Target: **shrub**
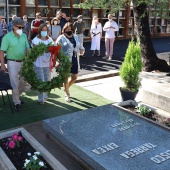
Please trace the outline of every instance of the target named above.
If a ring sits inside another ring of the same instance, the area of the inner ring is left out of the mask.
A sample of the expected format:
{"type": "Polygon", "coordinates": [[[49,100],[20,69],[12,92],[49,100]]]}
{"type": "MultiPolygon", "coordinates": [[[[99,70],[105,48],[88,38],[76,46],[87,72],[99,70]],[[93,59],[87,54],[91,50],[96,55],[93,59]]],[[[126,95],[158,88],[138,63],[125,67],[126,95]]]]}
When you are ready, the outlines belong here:
{"type": "Polygon", "coordinates": [[[141,79],[139,78],[139,74],[142,69],[142,63],[141,54],[140,43],[138,39],[136,43],[133,38],[132,38],[128,45],[128,47],[126,51],[124,62],[123,61],[122,66],[120,70],[120,76],[123,82],[124,82],[124,86],[123,89],[125,89],[129,91],[138,91],[138,90],[141,85],[141,79]]]}
{"type": "Polygon", "coordinates": [[[138,111],[140,115],[146,116],[150,114],[151,113],[151,109],[149,107],[142,105],[139,103],[137,107],[137,113],[138,111]]]}

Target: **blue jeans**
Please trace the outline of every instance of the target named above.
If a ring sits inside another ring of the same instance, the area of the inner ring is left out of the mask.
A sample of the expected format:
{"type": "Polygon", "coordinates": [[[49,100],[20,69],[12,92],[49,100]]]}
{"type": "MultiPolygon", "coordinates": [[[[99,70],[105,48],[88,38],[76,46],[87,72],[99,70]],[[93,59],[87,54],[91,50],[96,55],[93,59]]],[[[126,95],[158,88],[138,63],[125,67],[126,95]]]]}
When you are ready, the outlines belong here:
{"type": "MultiPolygon", "coordinates": [[[[34,69],[38,79],[44,82],[50,81],[51,79],[51,75],[50,68],[48,67],[38,67],[34,65],[34,69]]],[[[38,92],[38,98],[39,102],[45,102],[48,97],[48,96],[46,92],[38,92]]]]}

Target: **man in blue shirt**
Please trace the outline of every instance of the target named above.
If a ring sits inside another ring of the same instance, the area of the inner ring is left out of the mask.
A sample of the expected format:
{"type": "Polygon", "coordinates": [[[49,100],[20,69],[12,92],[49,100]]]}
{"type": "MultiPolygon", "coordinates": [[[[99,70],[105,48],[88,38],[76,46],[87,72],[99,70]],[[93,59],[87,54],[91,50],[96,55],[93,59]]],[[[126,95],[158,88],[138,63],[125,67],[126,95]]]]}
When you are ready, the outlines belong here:
{"type": "Polygon", "coordinates": [[[60,24],[59,24],[61,27],[61,31],[62,29],[67,22],[69,22],[69,18],[67,17],[65,13],[63,13],[60,11],[59,11],[56,13],[56,17],[60,20],[60,24]]]}
{"type": "Polygon", "coordinates": [[[8,24],[7,28],[8,32],[11,32],[12,30],[12,22],[14,20],[18,17],[15,15],[12,16],[12,21],[10,22],[8,24]]]}
{"type": "Polygon", "coordinates": [[[1,45],[2,40],[4,33],[3,32],[3,28],[6,28],[6,23],[2,18],[0,15],[0,47],[1,45]]]}

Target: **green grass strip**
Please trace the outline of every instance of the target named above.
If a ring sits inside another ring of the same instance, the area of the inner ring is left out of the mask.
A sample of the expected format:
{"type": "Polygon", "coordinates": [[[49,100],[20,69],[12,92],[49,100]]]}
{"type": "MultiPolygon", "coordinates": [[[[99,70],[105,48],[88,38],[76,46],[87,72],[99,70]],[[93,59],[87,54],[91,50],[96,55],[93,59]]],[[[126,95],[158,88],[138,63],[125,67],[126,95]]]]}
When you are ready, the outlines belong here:
{"type": "MultiPolygon", "coordinates": [[[[6,105],[3,104],[2,99],[0,99],[0,131],[3,130],[16,127],[46,119],[66,114],[68,114],[82,110],[83,110],[104,105],[113,103],[113,102],[106,99],[101,96],[75,85],[73,85],[70,90],[72,103],[68,103],[65,101],[63,88],[59,89],[52,90],[48,100],[44,105],[40,105],[38,102],[37,92],[33,91],[30,91],[23,95],[22,98],[24,100],[25,104],[22,105],[21,110],[22,111],[18,112],[14,111],[14,115],[11,111],[7,98],[5,95],[6,105]]],[[[1,95],[0,98],[2,97],[1,95]]]]}

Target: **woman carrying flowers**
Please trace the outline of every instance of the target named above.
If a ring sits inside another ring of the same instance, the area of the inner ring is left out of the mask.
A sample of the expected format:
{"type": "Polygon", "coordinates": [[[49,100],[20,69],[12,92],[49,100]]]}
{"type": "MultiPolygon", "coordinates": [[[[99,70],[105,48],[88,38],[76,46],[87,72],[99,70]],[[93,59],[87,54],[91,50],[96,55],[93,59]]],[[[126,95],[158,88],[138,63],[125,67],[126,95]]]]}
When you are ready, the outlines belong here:
{"type": "MultiPolygon", "coordinates": [[[[50,63],[50,52],[48,52],[38,57],[34,63],[34,69],[37,76],[40,81],[46,82],[51,80],[50,63]]],[[[40,43],[45,43],[43,44],[47,45],[54,42],[53,41],[52,38],[48,36],[49,29],[48,28],[46,24],[41,24],[38,30],[38,34],[32,41],[33,47],[39,44],[40,43]]],[[[48,97],[47,92],[38,92],[38,99],[40,104],[44,104],[48,97]]]]}

